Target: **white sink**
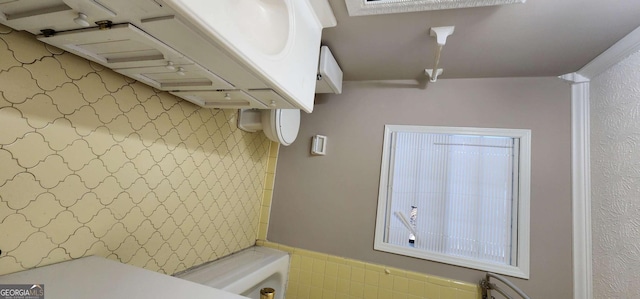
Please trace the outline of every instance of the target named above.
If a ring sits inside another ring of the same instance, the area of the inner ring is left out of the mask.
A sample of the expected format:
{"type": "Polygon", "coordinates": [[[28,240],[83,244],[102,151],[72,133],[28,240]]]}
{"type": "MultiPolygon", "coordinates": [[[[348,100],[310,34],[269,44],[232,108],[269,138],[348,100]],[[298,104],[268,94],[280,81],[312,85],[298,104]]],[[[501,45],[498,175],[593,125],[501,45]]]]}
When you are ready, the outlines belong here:
{"type": "Polygon", "coordinates": [[[291,24],[291,11],[289,3],[290,0],[229,0],[224,2],[226,7],[226,11],[233,15],[234,24],[237,28],[237,32],[248,42],[257,49],[265,54],[274,55],[281,53],[287,44],[291,35],[290,32],[293,27],[291,24]]]}

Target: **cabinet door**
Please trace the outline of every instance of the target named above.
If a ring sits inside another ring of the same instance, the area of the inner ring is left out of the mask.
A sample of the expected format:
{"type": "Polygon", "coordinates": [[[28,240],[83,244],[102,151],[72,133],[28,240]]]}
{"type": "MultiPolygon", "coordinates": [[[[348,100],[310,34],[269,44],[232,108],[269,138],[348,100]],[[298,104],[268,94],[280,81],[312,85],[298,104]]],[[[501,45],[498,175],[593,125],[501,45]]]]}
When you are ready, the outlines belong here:
{"type": "Polygon", "coordinates": [[[174,50],[131,24],[116,24],[107,29],[101,30],[97,27],[56,33],[52,36],[39,36],[37,39],[113,69],[137,67],[160,66],[166,65],[170,61],[176,64],[189,64],[190,61],[174,50]]]}
{"type": "Polygon", "coordinates": [[[216,75],[196,64],[182,64],[178,65],[171,63],[164,66],[159,66],[136,68],[116,69],[115,71],[122,74],[145,83],[158,89],[167,91],[190,90],[206,90],[229,89],[234,89],[233,85],[230,84],[216,75]]]}
{"type": "Polygon", "coordinates": [[[255,98],[263,103],[271,109],[298,109],[292,105],[281,96],[277,93],[271,89],[249,89],[248,93],[255,98]]]}
{"type": "Polygon", "coordinates": [[[267,107],[259,101],[258,101],[250,95],[241,90],[224,90],[220,91],[182,91],[172,92],[170,93],[191,102],[202,107],[209,108],[237,109],[244,108],[249,108],[266,109],[267,107]]]}

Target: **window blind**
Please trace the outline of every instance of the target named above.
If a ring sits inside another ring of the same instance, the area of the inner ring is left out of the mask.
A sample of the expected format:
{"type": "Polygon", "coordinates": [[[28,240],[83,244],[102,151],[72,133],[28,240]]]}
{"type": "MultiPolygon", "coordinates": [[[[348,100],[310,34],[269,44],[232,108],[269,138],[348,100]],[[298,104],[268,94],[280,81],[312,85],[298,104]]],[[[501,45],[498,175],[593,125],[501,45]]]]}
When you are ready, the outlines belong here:
{"type": "Polygon", "coordinates": [[[517,225],[514,203],[515,186],[517,186],[517,138],[468,135],[457,135],[405,132],[394,132],[392,143],[392,157],[389,194],[390,198],[387,232],[387,242],[398,245],[409,246],[428,251],[509,265],[515,264],[515,254],[512,244],[516,239],[517,225]]]}

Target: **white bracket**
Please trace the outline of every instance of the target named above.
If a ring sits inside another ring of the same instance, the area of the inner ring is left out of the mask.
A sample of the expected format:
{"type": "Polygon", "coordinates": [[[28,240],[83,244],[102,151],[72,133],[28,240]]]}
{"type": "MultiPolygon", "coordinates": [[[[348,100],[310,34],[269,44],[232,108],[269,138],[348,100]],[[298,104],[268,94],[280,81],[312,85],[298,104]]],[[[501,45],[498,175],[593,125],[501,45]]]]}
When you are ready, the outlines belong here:
{"type": "Polygon", "coordinates": [[[430,36],[435,36],[438,45],[435,57],[435,61],[433,69],[425,69],[425,74],[430,78],[430,82],[436,82],[439,75],[443,74],[443,69],[438,67],[442,49],[446,43],[447,37],[451,35],[454,31],[455,27],[453,26],[446,26],[442,27],[432,27],[430,30],[430,36]],[[435,74],[433,73],[436,69],[435,74]]]}
{"type": "Polygon", "coordinates": [[[440,68],[438,70],[437,68],[436,74],[433,74],[433,69],[425,69],[425,75],[426,75],[430,78],[430,82],[436,82],[438,76],[442,74],[444,69],[440,68]]]}
{"type": "Polygon", "coordinates": [[[432,27],[430,30],[430,36],[435,36],[437,41],[438,45],[445,45],[446,43],[447,37],[454,33],[455,26],[444,26],[442,27],[432,27]]]}

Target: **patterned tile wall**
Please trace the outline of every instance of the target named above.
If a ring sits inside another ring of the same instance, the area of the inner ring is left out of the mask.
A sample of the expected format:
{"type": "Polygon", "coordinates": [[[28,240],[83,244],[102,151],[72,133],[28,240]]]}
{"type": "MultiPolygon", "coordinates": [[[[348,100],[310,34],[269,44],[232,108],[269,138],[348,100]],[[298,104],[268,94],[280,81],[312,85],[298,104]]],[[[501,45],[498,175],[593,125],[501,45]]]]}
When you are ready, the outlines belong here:
{"type": "Polygon", "coordinates": [[[358,299],[362,298],[373,299],[480,299],[481,293],[478,285],[450,280],[443,278],[405,270],[334,256],[259,240],[258,245],[282,250],[291,253],[291,260],[286,295],[286,299],[358,299]]]}
{"type": "Polygon", "coordinates": [[[271,202],[272,198],[275,179],[277,160],[279,149],[279,143],[275,142],[271,142],[268,164],[267,165],[267,171],[265,180],[265,184],[262,202],[258,233],[257,240],[267,240],[267,234],[270,215],[271,207],[271,202]]]}
{"type": "Polygon", "coordinates": [[[0,26],[0,251],[0,275],[88,255],[99,255],[164,273],[173,273],[253,245],[257,236],[270,142],[261,134],[250,134],[237,130],[235,123],[236,111],[203,109],[115,73],[98,65],[38,42],[32,35],[0,26]]]}

